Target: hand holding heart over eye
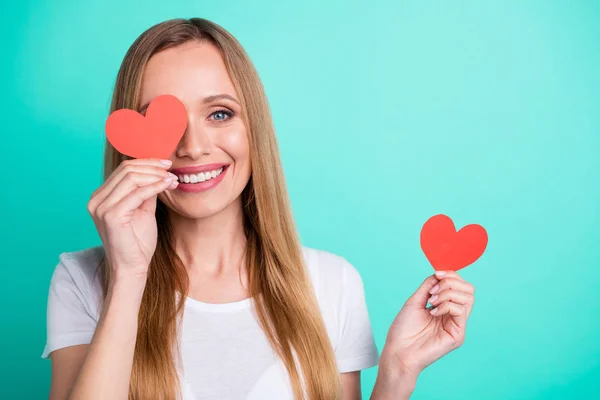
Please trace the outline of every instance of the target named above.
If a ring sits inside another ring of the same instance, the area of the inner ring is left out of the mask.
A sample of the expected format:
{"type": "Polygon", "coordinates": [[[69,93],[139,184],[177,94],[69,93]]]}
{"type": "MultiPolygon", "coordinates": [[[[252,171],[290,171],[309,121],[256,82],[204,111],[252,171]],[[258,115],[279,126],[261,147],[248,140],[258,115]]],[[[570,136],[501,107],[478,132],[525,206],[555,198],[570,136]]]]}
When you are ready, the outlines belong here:
{"type": "MultiPolygon", "coordinates": [[[[158,195],[163,192],[176,189],[178,182],[177,177],[167,170],[171,165],[170,160],[147,159],[124,160],[111,174],[101,186],[94,191],[88,203],[88,210],[95,224],[103,244],[105,253],[114,277],[122,276],[143,278],[145,284],[148,268],[157,244],[157,224],[155,215],[158,195]]],[[[111,277],[111,284],[117,281],[111,277]]]]}

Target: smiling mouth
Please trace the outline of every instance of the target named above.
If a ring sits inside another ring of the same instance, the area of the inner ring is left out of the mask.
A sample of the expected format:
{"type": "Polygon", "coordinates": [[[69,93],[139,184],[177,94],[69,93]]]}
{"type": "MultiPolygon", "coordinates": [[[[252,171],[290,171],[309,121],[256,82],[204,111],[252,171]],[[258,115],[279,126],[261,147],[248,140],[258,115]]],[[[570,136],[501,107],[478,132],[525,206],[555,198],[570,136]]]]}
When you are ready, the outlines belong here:
{"type": "Polygon", "coordinates": [[[193,184],[205,182],[214,179],[218,177],[223,173],[227,166],[225,166],[220,168],[204,172],[193,174],[182,174],[178,175],[178,180],[180,183],[193,184]]]}

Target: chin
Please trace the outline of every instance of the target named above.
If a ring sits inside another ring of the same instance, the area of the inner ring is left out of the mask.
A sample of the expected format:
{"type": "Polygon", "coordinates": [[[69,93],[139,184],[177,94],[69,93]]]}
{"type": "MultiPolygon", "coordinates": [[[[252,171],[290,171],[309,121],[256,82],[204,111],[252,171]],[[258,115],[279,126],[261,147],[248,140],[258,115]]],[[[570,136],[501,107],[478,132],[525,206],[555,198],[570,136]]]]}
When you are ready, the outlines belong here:
{"type": "Polygon", "coordinates": [[[180,212],[180,216],[181,215],[186,218],[193,219],[203,219],[211,217],[217,214],[218,214],[224,210],[224,208],[216,208],[212,209],[208,208],[210,209],[194,210],[187,210],[184,212],[180,212]]]}
{"type": "Polygon", "coordinates": [[[233,200],[219,196],[210,196],[203,199],[192,196],[185,199],[181,199],[173,198],[163,202],[170,212],[174,213],[182,217],[190,219],[202,219],[211,217],[224,212],[228,209],[235,206],[237,202],[241,208],[241,196],[239,196],[233,200]]]}
{"type": "Polygon", "coordinates": [[[191,219],[202,219],[210,217],[220,213],[226,209],[228,205],[224,203],[214,204],[208,204],[200,202],[196,202],[192,204],[186,204],[185,206],[181,204],[176,207],[168,206],[171,211],[183,217],[191,219]]]}

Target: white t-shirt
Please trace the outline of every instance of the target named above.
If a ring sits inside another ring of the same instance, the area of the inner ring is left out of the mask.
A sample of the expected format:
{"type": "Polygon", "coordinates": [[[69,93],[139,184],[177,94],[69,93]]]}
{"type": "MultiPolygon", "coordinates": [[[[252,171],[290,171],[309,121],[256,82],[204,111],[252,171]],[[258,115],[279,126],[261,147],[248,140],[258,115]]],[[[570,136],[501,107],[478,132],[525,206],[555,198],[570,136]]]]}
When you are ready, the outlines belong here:
{"type": "MultiPolygon", "coordinates": [[[[182,328],[179,334],[182,363],[179,369],[183,400],[266,400],[271,399],[284,400],[293,398],[289,377],[284,365],[272,349],[258,322],[250,299],[220,304],[205,303],[188,297],[185,303],[182,328]]],[[[374,340],[366,304],[362,279],[356,269],[344,258],[325,251],[304,247],[302,249],[319,304],[334,351],[340,373],[360,370],[377,365],[379,356],[374,340]]],[[[95,247],[80,251],[61,254],[50,283],[47,314],[47,341],[41,357],[46,358],[50,352],[67,346],[90,343],[100,315],[100,304],[102,297],[102,275],[94,274],[103,254],[103,247],[95,247]]]]}

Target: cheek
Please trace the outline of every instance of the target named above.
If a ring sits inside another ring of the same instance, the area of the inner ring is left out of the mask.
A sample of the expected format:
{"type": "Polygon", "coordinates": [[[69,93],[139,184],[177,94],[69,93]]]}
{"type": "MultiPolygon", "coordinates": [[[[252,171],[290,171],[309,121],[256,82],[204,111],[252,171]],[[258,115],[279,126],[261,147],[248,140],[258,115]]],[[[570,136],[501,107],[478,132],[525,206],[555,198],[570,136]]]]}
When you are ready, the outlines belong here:
{"type": "Polygon", "coordinates": [[[221,148],[225,151],[232,157],[234,162],[239,163],[245,163],[249,158],[249,144],[247,135],[244,128],[233,129],[229,131],[221,137],[221,148]]]}

